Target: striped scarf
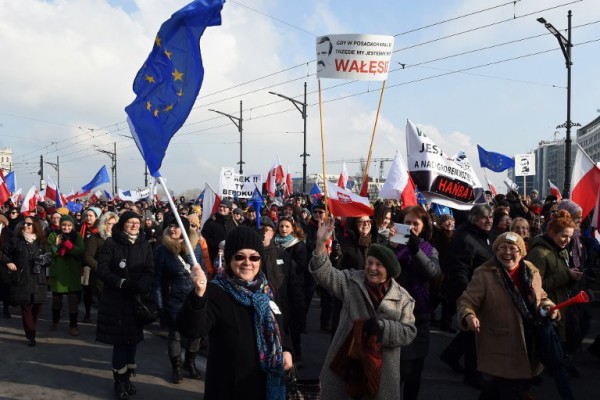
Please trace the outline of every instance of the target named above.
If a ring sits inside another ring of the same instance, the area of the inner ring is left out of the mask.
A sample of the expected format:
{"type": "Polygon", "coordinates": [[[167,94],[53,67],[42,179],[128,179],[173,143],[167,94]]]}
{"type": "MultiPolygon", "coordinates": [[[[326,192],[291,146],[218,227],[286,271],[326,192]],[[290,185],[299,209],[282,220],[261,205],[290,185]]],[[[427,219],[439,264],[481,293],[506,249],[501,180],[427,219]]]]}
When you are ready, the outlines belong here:
{"type": "Polygon", "coordinates": [[[266,400],[284,400],[286,396],[281,338],[279,327],[270,306],[270,301],[274,298],[271,289],[263,273],[259,272],[255,280],[250,282],[239,279],[229,279],[224,276],[211,281],[235,299],[238,303],[254,309],[254,330],[256,334],[256,343],[259,355],[259,360],[262,370],[267,374],[266,391],[266,400]]]}

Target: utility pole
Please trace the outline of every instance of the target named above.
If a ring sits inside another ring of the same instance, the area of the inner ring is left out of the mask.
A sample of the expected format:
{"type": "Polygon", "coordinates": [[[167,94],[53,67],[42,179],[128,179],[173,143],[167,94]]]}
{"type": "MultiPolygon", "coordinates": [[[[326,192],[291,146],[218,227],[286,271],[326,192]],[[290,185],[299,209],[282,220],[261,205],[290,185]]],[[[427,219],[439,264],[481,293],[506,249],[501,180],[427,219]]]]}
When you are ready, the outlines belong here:
{"type": "Polygon", "coordinates": [[[566,128],[565,151],[565,162],[563,194],[563,198],[570,198],[571,164],[571,126],[582,126],[578,123],[571,122],[571,67],[573,64],[571,54],[572,43],[571,34],[571,23],[572,13],[570,9],[568,12],[568,21],[567,38],[556,29],[552,24],[548,22],[542,17],[538,18],[537,21],[543,24],[550,33],[557,38],[565,60],[567,71],[567,121],[563,124],[557,126],[557,128],[566,128]]]}
{"type": "Polygon", "coordinates": [[[114,147],[113,145],[114,151],[112,152],[101,149],[96,149],[96,151],[106,154],[111,158],[112,164],[111,170],[112,172],[113,192],[113,196],[116,195],[117,191],[117,159],[116,142],[114,142],[114,147]]]}
{"type": "Polygon", "coordinates": [[[144,187],[148,187],[148,171],[147,164],[145,164],[144,173],[144,187]]]}
{"type": "Polygon", "coordinates": [[[304,82],[304,101],[302,102],[292,98],[275,92],[269,91],[269,93],[291,101],[301,114],[303,122],[304,127],[303,132],[304,143],[303,152],[299,157],[303,157],[303,171],[302,192],[306,193],[307,167],[307,162],[306,157],[311,155],[306,153],[307,137],[307,84],[308,83],[304,82]]]}
{"type": "Polygon", "coordinates": [[[43,167],[44,167],[43,155],[40,155],[40,168],[39,172],[40,178],[40,190],[43,190],[45,187],[45,183],[43,179],[44,173],[43,167]]]}
{"type": "Polygon", "coordinates": [[[47,162],[45,163],[53,167],[57,173],[57,186],[60,187],[60,171],[59,156],[57,156],[57,160],[56,163],[47,162]]]}
{"type": "Polygon", "coordinates": [[[238,128],[240,140],[240,158],[239,165],[240,163],[239,172],[241,174],[243,174],[243,142],[242,138],[243,126],[242,101],[240,101],[240,116],[238,117],[219,111],[213,109],[209,109],[209,111],[215,112],[222,115],[227,116],[234,124],[238,128]]]}

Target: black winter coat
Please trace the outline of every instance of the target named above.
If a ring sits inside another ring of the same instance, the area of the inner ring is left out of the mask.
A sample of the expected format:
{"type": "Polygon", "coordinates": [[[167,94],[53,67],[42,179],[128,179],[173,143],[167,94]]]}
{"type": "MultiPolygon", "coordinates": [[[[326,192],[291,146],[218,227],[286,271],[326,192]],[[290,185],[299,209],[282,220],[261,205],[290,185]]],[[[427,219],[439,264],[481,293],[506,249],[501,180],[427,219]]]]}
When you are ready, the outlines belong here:
{"type": "Polygon", "coordinates": [[[448,249],[447,265],[449,270],[448,285],[448,298],[450,303],[454,305],[458,298],[466,288],[471,279],[474,270],[490,259],[494,257],[488,233],[481,230],[472,224],[467,223],[456,231],[448,249]]]}
{"type": "Polygon", "coordinates": [[[99,301],[96,340],[103,343],[117,345],[134,344],[143,340],[143,329],[136,325],[134,313],[134,293],[146,293],[150,291],[153,280],[154,269],[153,256],[150,244],[143,239],[141,234],[132,245],[126,235],[115,227],[113,229],[113,236],[105,241],[98,255],[98,278],[104,282],[104,287],[99,301]],[[128,286],[132,288],[127,290],[120,288],[122,279],[129,279],[128,286]],[[120,268],[119,263],[126,258],[126,268],[120,268]]]}
{"type": "MultiPolygon", "coordinates": [[[[175,326],[175,321],[176,317],[187,298],[190,292],[195,288],[191,277],[178,257],[170,252],[165,245],[161,244],[156,247],[155,264],[154,289],[155,287],[156,297],[159,308],[163,308],[167,317],[166,323],[170,326],[175,326]]],[[[188,255],[181,254],[182,259],[189,264],[192,264],[188,255]]],[[[200,247],[196,243],[196,248],[200,247]]]]}
{"type": "Polygon", "coordinates": [[[240,399],[251,400],[264,400],[266,396],[266,374],[261,370],[254,328],[254,311],[252,307],[243,306],[221,288],[209,282],[204,297],[199,297],[192,291],[177,318],[178,330],[185,337],[200,337],[208,334],[210,343],[207,361],[204,400],[236,400],[240,399]]]}
{"type": "Polygon", "coordinates": [[[207,243],[209,254],[211,261],[215,260],[218,254],[218,247],[220,242],[224,240],[229,232],[236,227],[236,225],[230,214],[226,216],[216,213],[213,218],[207,220],[204,225],[201,232],[207,243]]]}
{"type": "MultiPolygon", "coordinates": [[[[26,242],[22,235],[17,235],[12,240],[8,240],[3,249],[4,254],[3,263],[14,263],[17,267],[17,271],[10,271],[9,275],[10,285],[10,294],[11,304],[18,305],[18,304],[45,303],[47,291],[46,269],[47,265],[41,266],[38,273],[34,273],[34,259],[47,252],[48,252],[45,242],[41,242],[37,240],[31,243],[26,242]]],[[[4,264],[1,268],[7,268],[4,264]]]]}

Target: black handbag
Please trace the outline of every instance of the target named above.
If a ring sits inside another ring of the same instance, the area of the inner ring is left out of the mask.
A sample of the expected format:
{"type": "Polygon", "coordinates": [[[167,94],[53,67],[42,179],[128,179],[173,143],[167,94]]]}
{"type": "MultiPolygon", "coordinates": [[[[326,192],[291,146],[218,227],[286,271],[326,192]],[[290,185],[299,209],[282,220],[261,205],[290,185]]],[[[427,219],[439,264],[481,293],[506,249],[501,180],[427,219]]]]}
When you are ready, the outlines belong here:
{"type": "Polygon", "coordinates": [[[321,395],[320,383],[319,379],[302,380],[299,379],[295,364],[291,369],[286,372],[286,400],[321,400],[321,395]]]}
{"type": "Polygon", "coordinates": [[[135,316],[136,324],[141,327],[154,323],[158,319],[159,315],[158,307],[152,295],[150,294],[137,294],[134,296],[135,306],[135,316]]]}

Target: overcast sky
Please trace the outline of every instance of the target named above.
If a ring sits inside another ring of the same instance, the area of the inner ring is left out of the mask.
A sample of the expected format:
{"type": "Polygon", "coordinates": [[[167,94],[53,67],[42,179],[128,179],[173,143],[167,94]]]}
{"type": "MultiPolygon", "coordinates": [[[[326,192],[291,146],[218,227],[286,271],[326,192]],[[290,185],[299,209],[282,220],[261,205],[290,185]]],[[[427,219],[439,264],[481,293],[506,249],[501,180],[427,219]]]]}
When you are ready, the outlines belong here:
{"type": "MultiPolygon", "coordinates": [[[[175,192],[204,187],[205,182],[216,185],[221,166],[239,168],[239,135],[236,126],[227,118],[207,110],[211,108],[237,116],[243,100],[243,145],[244,173],[266,173],[277,156],[296,178],[302,175],[303,127],[301,116],[292,103],[267,93],[273,91],[302,100],[304,81],[308,87],[308,172],[321,172],[321,150],[317,80],[315,76],[315,37],[326,34],[355,33],[395,35],[394,67],[388,78],[372,158],[393,158],[396,149],[405,154],[405,125],[408,118],[422,128],[449,155],[464,149],[479,173],[476,145],[508,155],[530,152],[541,141],[564,136],[565,130],[555,128],[566,121],[566,93],[567,71],[557,40],[535,19],[542,16],[566,35],[568,9],[573,11],[572,121],[586,124],[598,115],[600,87],[597,56],[600,52],[600,8],[595,1],[520,0],[515,3],[504,0],[407,1],[239,0],[225,2],[221,26],[208,28],[200,42],[205,69],[204,83],[194,109],[169,146],[161,172],[175,192]]],[[[135,75],[150,51],[160,24],[189,0],[0,0],[0,55],[0,146],[13,148],[18,185],[25,190],[38,181],[39,157],[54,163],[59,155],[61,188],[65,193],[88,182],[103,163],[110,167],[110,158],[98,150],[111,151],[117,142],[118,186],[124,190],[143,186],[144,162],[129,135],[124,109],[134,98],[131,86],[135,75]]],[[[326,79],[321,81],[326,160],[366,158],[378,104],[381,82],[356,82],[326,79]]],[[[342,164],[327,162],[327,173],[338,174],[342,164]]],[[[498,188],[504,175],[488,172],[488,176],[498,188]]],[[[44,172],[56,182],[56,171],[47,164],[44,172]]],[[[359,164],[348,163],[349,172],[355,175],[359,164]]],[[[379,164],[371,164],[372,175],[376,175],[379,164]]]]}

